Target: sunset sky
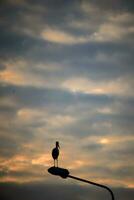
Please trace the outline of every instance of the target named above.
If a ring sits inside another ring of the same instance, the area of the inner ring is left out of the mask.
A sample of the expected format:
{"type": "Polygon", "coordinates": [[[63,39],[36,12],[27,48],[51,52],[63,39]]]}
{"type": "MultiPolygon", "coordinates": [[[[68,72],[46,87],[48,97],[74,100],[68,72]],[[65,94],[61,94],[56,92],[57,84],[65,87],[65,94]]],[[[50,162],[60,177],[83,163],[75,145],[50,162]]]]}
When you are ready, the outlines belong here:
{"type": "Polygon", "coordinates": [[[47,173],[47,169],[53,165],[53,160],[51,156],[51,150],[55,145],[55,141],[59,141],[60,145],[60,149],[59,166],[69,169],[72,175],[76,176],[107,185],[112,188],[118,200],[132,200],[134,195],[134,119],[134,22],[134,1],[130,0],[0,0],[0,7],[0,125],[0,189],[0,199],[5,200],[54,200],[55,197],[60,200],[72,199],[85,200],[91,198],[91,200],[105,199],[108,194],[99,189],[82,185],[76,181],[59,179],[47,173]]]}

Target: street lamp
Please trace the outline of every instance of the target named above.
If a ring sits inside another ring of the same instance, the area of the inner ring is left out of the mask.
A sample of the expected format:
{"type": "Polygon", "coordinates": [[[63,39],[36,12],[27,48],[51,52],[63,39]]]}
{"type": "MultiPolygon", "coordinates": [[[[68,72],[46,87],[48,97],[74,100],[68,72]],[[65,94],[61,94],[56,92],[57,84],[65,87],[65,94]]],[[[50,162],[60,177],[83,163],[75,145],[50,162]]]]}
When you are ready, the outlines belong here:
{"type": "Polygon", "coordinates": [[[114,200],[114,195],[111,189],[108,187],[104,185],[93,182],[83,179],[81,179],[81,178],[70,175],[69,171],[66,169],[57,167],[53,166],[55,167],[50,167],[48,170],[49,173],[53,175],[59,176],[63,178],[70,178],[83,182],[94,185],[100,187],[104,188],[104,189],[108,190],[111,196],[112,200],[114,200]]]}

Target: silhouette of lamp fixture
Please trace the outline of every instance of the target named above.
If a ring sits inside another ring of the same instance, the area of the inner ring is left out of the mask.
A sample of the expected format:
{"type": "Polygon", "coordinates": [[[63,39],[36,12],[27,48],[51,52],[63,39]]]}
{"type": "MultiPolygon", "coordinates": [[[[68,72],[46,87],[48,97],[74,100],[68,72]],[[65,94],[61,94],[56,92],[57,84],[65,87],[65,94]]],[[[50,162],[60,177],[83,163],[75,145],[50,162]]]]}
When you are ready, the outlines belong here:
{"type": "Polygon", "coordinates": [[[81,179],[81,178],[70,175],[70,172],[66,169],[58,167],[58,163],[59,149],[59,143],[57,140],[56,145],[56,146],[52,151],[52,156],[54,160],[54,166],[49,168],[48,171],[50,174],[54,175],[59,176],[65,179],[68,178],[70,178],[83,182],[97,186],[105,189],[110,193],[112,200],[115,200],[114,195],[111,189],[108,187],[104,185],[96,183],[96,182],[89,181],[84,179],[81,179]],[[55,159],[57,162],[57,166],[55,166],[55,159]]]}

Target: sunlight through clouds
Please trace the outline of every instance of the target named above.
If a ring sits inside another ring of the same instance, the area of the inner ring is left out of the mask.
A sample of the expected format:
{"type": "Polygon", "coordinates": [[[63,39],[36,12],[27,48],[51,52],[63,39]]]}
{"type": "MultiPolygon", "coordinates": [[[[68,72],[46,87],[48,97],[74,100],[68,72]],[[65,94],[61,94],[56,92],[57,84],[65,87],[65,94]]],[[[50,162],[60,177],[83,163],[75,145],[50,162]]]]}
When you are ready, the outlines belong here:
{"type": "Polygon", "coordinates": [[[122,77],[124,78],[117,79],[113,81],[105,82],[104,81],[100,82],[97,83],[97,82],[90,79],[74,78],[71,79],[64,82],[63,84],[63,88],[66,88],[72,91],[73,92],[82,92],[88,94],[92,93],[95,94],[112,94],[121,95],[125,95],[126,93],[131,96],[132,95],[133,97],[133,94],[130,89],[130,87],[131,86],[126,84],[124,87],[122,87],[123,83],[124,82],[126,78],[122,77]],[[129,91],[130,90],[130,93],[129,91]]]}

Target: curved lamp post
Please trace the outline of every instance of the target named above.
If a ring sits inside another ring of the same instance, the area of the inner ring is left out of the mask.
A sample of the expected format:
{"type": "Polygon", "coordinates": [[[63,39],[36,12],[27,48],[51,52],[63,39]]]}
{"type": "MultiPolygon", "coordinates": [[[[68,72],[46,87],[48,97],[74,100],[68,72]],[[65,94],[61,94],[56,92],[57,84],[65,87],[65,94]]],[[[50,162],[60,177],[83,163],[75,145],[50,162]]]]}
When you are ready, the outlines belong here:
{"type": "Polygon", "coordinates": [[[100,187],[104,188],[105,189],[110,193],[112,200],[114,200],[114,195],[111,189],[108,187],[104,185],[103,185],[93,182],[83,179],[81,179],[81,178],[70,175],[69,171],[67,169],[56,167],[50,167],[48,170],[49,173],[53,175],[59,176],[63,178],[70,178],[80,181],[90,184],[100,187]]]}

